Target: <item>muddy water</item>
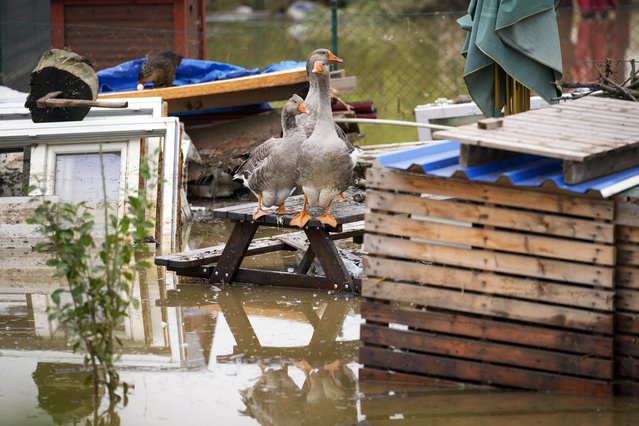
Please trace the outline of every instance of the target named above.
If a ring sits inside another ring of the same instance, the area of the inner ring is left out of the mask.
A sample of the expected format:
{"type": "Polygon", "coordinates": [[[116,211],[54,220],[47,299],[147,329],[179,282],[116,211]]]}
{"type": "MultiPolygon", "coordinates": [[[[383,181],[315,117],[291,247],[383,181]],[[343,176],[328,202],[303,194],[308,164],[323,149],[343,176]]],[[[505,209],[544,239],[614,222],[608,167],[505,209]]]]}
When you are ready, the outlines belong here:
{"type": "MultiPolygon", "coordinates": [[[[81,358],[67,350],[62,332],[45,317],[50,293],[56,286],[41,268],[29,268],[22,255],[2,265],[0,272],[0,425],[85,424],[87,420],[104,424],[283,425],[381,424],[440,425],[548,424],[567,425],[639,425],[639,398],[602,398],[472,390],[461,387],[437,389],[358,382],[357,352],[360,322],[359,301],[356,295],[250,286],[214,287],[168,275],[160,268],[152,268],[140,281],[135,290],[141,302],[117,332],[125,343],[120,364],[121,378],[132,386],[126,405],[120,404],[114,413],[108,413],[104,396],[99,407],[94,406],[88,388],[82,385],[81,358]]],[[[194,223],[186,240],[191,249],[224,241],[230,230],[223,222],[194,223]]],[[[295,253],[260,255],[249,260],[250,266],[287,269],[296,263],[295,253]]],[[[42,264],[32,256],[32,265],[42,264]]]]}

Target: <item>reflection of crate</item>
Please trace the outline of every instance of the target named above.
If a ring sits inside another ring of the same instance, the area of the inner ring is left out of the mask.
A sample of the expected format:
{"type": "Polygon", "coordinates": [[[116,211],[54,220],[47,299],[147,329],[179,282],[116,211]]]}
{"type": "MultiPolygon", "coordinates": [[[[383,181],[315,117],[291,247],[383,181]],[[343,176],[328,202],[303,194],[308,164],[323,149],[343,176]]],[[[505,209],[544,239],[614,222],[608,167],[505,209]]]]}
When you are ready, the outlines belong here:
{"type": "MultiPolygon", "coordinates": [[[[374,167],[367,174],[367,208],[365,246],[367,252],[362,287],[362,316],[366,321],[361,330],[360,362],[364,365],[361,378],[425,382],[448,380],[513,388],[606,394],[613,390],[613,334],[615,255],[614,201],[496,184],[487,184],[452,178],[445,179],[374,167]],[[442,223],[425,222],[419,215],[450,221],[442,223]],[[424,197],[420,194],[432,194],[438,197],[424,197]]],[[[638,351],[633,343],[628,351],[638,351]]],[[[637,325],[629,326],[636,333],[637,325]]]]}

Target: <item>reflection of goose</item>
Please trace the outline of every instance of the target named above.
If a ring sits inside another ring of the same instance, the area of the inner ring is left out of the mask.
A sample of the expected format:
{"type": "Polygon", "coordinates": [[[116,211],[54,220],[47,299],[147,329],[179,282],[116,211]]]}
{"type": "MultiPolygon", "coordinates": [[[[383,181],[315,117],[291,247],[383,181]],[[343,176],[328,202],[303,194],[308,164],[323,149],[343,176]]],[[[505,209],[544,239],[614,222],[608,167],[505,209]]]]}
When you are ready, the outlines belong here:
{"type": "Polygon", "coordinates": [[[326,209],[325,213],[317,218],[320,222],[333,227],[338,224],[331,214],[331,206],[335,198],[348,188],[352,175],[352,164],[348,149],[346,145],[336,132],[330,104],[329,63],[317,61],[314,65],[312,76],[317,79],[319,94],[318,119],[311,136],[301,144],[299,158],[299,183],[304,193],[304,199],[302,210],[291,221],[291,225],[302,228],[312,218],[306,209],[308,203],[312,207],[321,207],[326,209]]]}
{"type": "Polygon", "coordinates": [[[258,200],[258,206],[252,218],[256,219],[269,213],[262,208],[278,205],[277,214],[289,214],[294,212],[286,210],[284,203],[294,189],[297,176],[297,155],[300,145],[306,137],[302,129],[296,122],[296,116],[308,112],[302,98],[294,94],[288,101],[282,110],[282,121],[283,138],[271,138],[260,145],[251,152],[248,159],[240,166],[234,175],[234,179],[243,181],[245,186],[249,188],[256,196],[258,200]]]}
{"type": "Polygon", "coordinates": [[[246,409],[239,413],[255,418],[261,426],[269,425],[278,426],[299,425],[303,412],[300,390],[288,374],[287,365],[279,369],[268,368],[260,363],[261,375],[258,381],[252,387],[239,391],[246,409]]]}

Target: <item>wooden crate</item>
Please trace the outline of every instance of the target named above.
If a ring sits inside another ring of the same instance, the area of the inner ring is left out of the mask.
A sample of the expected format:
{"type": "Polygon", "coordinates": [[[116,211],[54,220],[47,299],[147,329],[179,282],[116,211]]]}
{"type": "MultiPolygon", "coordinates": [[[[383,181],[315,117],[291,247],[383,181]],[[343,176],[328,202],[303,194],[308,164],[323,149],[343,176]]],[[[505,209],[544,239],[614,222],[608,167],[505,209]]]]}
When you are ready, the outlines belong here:
{"type": "Polygon", "coordinates": [[[370,210],[365,219],[365,277],[362,284],[362,316],[360,361],[364,366],[361,378],[420,382],[451,381],[510,388],[601,394],[613,393],[613,339],[615,248],[614,201],[456,179],[443,179],[373,166],[367,173],[367,206],[370,210]]]}
{"type": "Polygon", "coordinates": [[[616,231],[617,251],[615,316],[615,393],[639,395],[639,218],[639,206],[633,203],[618,201],[616,205],[616,216],[615,221],[617,225],[616,231]]]}

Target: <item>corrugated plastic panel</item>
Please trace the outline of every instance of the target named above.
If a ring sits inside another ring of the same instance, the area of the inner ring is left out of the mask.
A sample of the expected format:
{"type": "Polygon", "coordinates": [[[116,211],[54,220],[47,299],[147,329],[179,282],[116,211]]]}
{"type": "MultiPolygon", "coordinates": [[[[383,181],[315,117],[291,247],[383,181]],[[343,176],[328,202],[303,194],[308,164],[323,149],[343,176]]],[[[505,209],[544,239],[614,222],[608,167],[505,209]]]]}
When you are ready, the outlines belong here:
{"type": "Polygon", "coordinates": [[[639,184],[639,166],[574,185],[564,184],[561,160],[527,154],[519,154],[507,159],[477,166],[465,167],[459,166],[460,143],[452,141],[443,141],[428,145],[381,154],[377,157],[382,166],[389,168],[422,172],[431,175],[442,177],[464,178],[469,180],[483,182],[496,182],[525,187],[551,187],[561,190],[578,193],[594,193],[606,198],[639,184]]]}

